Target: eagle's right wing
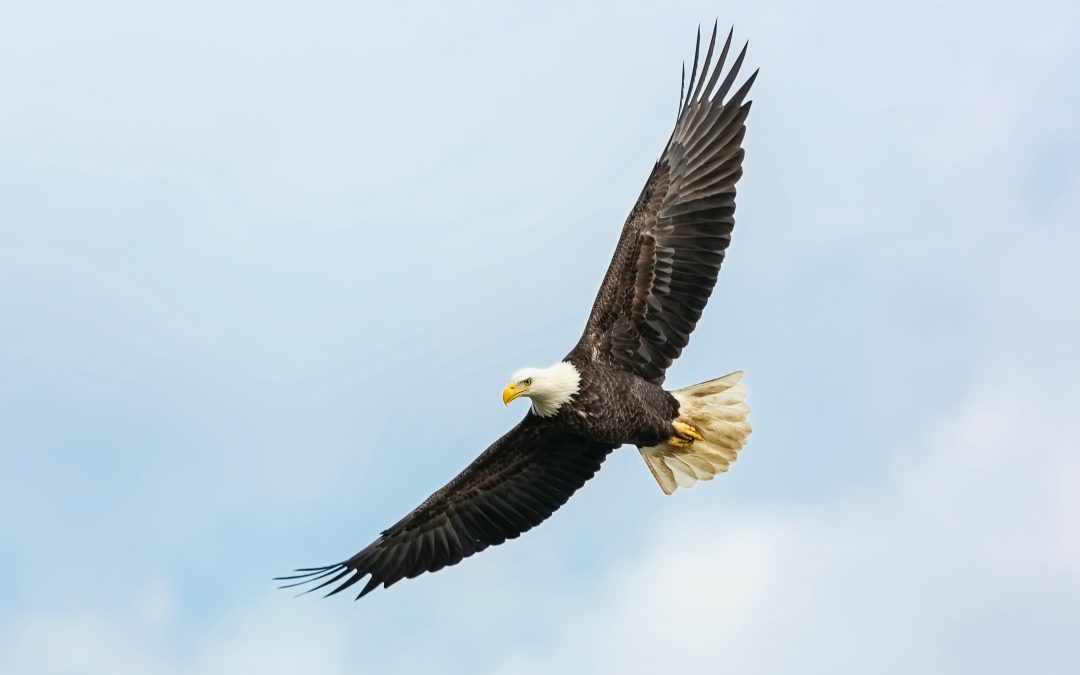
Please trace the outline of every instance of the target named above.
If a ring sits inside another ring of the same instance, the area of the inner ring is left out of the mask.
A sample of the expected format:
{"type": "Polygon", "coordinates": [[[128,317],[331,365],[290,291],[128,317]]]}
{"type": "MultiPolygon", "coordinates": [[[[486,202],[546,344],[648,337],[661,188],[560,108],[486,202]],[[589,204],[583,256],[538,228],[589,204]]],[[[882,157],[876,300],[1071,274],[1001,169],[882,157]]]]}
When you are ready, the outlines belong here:
{"type": "Polygon", "coordinates": [[[330,566],[297,570],[298,574],[278,579],[292,582],[287,587],[320,581],[311,591],[338,583],[328,595],[338,593],[369,577],[357,599],[382,584],[385,588],[404,578],[410,578],[456,564],[468,556],[518,536],[546,519],[597,472],[604,459],[616,446],[595,442],[558,430],[530,413],[521,423],[495,442],[462,472],[360,552],[345,561],[330,566]]]}
{"type": "Polygon", "coordinates": [[[716,39],[715,25],[702,70],[698,72],[697,50],[691,76],[673,133],[623,228],[617,248],[598,293],[582,338],[573,353],[632,372],[658,385],[663,382],[665,372],[686,345],[715,284],[734,227],[735,186],[742,173],[744,125],[751,103],[745,100],[757,72],[726,100],[745,57],[746,47],[738,55],[726,76],[720,80],[731,43],[730,32],[714,67],[712,61],[716,39]]]}

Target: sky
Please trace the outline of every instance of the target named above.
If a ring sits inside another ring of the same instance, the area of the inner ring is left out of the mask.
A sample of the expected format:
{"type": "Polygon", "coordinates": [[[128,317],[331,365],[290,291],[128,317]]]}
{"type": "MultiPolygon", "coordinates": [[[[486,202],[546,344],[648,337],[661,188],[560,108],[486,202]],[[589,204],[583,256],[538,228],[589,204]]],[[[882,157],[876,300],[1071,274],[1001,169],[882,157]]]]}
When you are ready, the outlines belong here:
{"type": "Polygon", "coordinates": [[[440,672],[445,673],[1072,673],[1080,669],[1080,362],[1080,270],[1080,6],[1070,2],[487,3],[199,2],[177,4],[110,1],[11,3],[0,10],[0,584],[0,671],[14,675],[440,672]],[[667,383],[674,387],[745,369],[756,432],[728,475],[665,498],[632,447],[616,452],[593,481],[539,529],[455,566],[352,601],[278,592],[271,576],[348,557],[456,473],[524,414],[525,404],[503,408],[499,393],[514,369],[552,364],[576,342],[623,221],[674,123],[681,61],[691,56],[695,29],[716,19],[750,44],[747,66],[762,68],[752,98],[734,240],[708,309],[667,383]]]}

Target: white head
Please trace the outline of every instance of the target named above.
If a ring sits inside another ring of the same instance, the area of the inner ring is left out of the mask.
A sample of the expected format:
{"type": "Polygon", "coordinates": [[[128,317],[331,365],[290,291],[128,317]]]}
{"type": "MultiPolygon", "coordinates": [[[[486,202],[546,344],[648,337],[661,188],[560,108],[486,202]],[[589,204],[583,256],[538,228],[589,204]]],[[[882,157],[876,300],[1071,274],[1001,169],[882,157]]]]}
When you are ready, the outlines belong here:
{"type": "Polygon", "coordinates": [[[514,373],[510,382],[503,391],[504,405],[521,396],[526,396],[532,399],[532,411],[542,417],[549,417],[556,414],[560,407],[571,400],[579,392],[580,374],[574,365],[565,361],[543,369],[525,368],[514,373]]]}

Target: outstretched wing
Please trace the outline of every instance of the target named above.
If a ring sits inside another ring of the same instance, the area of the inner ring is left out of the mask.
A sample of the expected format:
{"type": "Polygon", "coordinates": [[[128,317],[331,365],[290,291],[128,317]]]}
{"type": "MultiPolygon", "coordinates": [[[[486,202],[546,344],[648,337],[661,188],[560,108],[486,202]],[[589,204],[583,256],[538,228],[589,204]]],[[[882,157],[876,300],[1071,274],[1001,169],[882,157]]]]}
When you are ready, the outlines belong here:
{"type": "Polygon", "coordinates": [[[574,351],[597,361],[620,367],[658,384],[663,383],[665,372],[686,345],[714,287],[734,225],[736,184],[742,173],[744,125],[751,103],[745,99],[756,76],[756,71],[725,102],[745,58],[745,45],[725,77],[719,81],[731,44],[731,32],[713,66],[716,31],[715,25],[703,65],[698,72],[699,35],[690,81],[684,92],[674,131],[625,224],[613,258],[600,289],[582,337],[574,351]]]}
{"type": "Polygon", "coordinates": [[[359,553],[336,565],[298,570],[296,575],[278,578],[290,582],[285,588],[319,581],[312,591],[338,583],[327,595],[337,594],[369,576],[357,599],[381,585],[388,587],[402,579],[437,571],[492,546],[514,538],[545,520],[598,471],[603,460],[616,446],[596,442],[561,431],[530,413],[522,422],[490,446],[472,464],[359,553]]]}

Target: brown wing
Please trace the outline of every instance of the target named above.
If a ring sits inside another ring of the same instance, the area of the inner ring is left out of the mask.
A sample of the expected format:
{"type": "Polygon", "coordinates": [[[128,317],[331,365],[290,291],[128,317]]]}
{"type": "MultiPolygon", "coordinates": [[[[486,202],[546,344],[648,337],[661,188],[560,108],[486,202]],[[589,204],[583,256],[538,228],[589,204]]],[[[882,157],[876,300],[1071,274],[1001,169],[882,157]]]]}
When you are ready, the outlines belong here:
{"type": "Polygon", "coordinates": [[[336,565],[296,570],[298,574],[278,579],[292,582],[285,588],[320,581],[311,591],[339,583],[328,595],[335,594],[370,576],[357,599],[382,584],[385,588],[404,578],[413,578],[425,572],[437,571],[492,546],[514,538],[545,520],[593,475],[615,446],[594,442],[559,430],[530,413],[521,423],[495,442],[462,472],[356,555],[336,565]]]}
{"type": "Polygon", "coordinates": [[[690,82],[686,89],[674,131],[625,224],[617,248],[598,293],[583,335],[574,351],[597,361],[620,367],[658,384],[663,383],[665,372],[686,345],[714,286],[734,227],[736,184],[742,173],[744,125],[751,103],[744,101],[757,75],[756,70],[725,103],[746,54],[745,45],[723,81],[719,79],[732,41],[730,32],[715,65],[711,67],[716,37],[715,25],[702,69],[698,72],[699,35],[690,82]]]}

